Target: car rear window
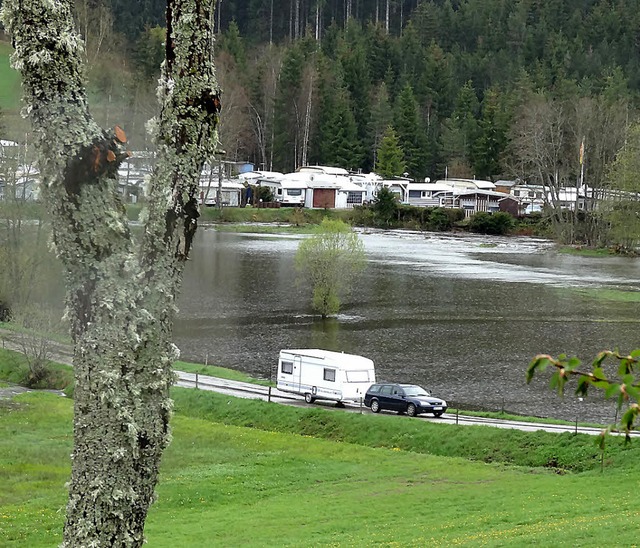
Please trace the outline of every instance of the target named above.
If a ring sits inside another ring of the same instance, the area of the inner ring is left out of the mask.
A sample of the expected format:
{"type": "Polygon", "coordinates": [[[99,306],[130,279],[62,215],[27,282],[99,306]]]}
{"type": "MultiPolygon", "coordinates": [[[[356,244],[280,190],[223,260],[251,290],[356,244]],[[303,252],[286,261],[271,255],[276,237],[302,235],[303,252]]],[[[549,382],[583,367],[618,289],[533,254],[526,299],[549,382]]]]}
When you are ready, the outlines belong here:
{"type": "Polygon", "coordinates": [[[374,384],[369,388],[369,392],[372,393],[378,393],[380,390],[380,385],[376,385],[374,384]]]}

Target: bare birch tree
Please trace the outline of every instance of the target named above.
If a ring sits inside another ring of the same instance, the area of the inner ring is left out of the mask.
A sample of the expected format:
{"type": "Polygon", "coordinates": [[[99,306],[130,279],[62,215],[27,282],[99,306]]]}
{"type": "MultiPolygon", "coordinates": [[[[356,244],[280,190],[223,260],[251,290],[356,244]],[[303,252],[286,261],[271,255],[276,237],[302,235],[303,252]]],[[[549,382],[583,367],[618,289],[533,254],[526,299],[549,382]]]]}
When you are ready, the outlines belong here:
{"type": "Polygon", "coordinates": [[[258,74],[258,85],[248,102],[249,113],[254,138],[259,154],[261,169],[271,170],[273,162],[274,120],[275,103],[282,64],[282,50],[270,45],[255,61],[255,66],[250,71],[258,74]]]}
{"type": "Polygon", "coordinates": [[[109,51],[113,38],[113,16],[108,6],[101,0],[84,0],[75,2],[75,13],[85,45],[85,49],[89,65],[94,64],[102,54],[109,51]]]}
{"type": "Polygon", "coordinates": [[[303,128],[301,157],[300,164],[303,165],[308,165],[308,150],[312,121],[312,110],[314,106],[314,91],[316,76],[316,68],[313,63],[309,63],[305,68],[303,79],[302,92],[306,95],[304,121],[303,128]]]}
{"type": "Polygon", "coordinates": [[[571,177],[571,165],[567,142],[568,142],[566,113],[561,104],[546,97],[542,93],[531,97],[526,106],[522,108],[513,126],[511,145],[512,157],[517,158],[518,164],[514,170],[523,180],[543,185],[545,189],[545,199],[555,212],[551,218],[558,236],[568,242],[573,240],[573,225],[566,226],[561,215],[561,197],[563,189],[576,183],[571,177]]]}
{"type": "Polygon", "coordinates": [[[208,0],[168,0],[166,56],[158,93],[162,112],[155,126],[159,157],[149,187],[144,233],[139,243],[132,238],[118,191],[117,166],[126,157],[124,132],[118,127],[107,131],[100,128],[89,114],[83,70],[83,43],[73,27],[70,0],[4,0],[1,17],[15,47],[14,66],[21,71],[26,114],[32,123],[42,179],[42,199],[50,211],[55,249],[64,266],[67,286],[66,306],[74,345],[75,392],[74,445],[63,547],[142,546],[145,519],[154,495],[161,455],[170,440],[169,421],[171,411],[170,388],[174,380],[172,365],[178,353],[172,342],[172,327],[184,264],[192,246],[198,218],[197,197],[199,176],[205,159],[214,153],[219,106],[212,57],[212,2],[208,0]]]}
{"type": "Polygon", "coordinates": [[[625,135],[627,108],[623,100],[611,102],[600,96],[588,96],[569,101],[560,101],[541,94],[534,94],[520,110],[512,128],[511,155],[518,162],[513,171],[525,180],[545,185],[545,197],[553,209],[552,220],[558,236],[567,243],[572,243],[578,239],[592,245],[598,244],[607,228],[595,214],[590,216],[584,221],[580,219],[584,216],[578,207],[578,196],[588,198],[587,209],[592,213],[598,209],[597,202],[603,198],[606,185],[605,176],[607,167],[623,144],[625,135]],[[575,189],[576,205],[571,211],[563,211],[569,191],[575,189]],[[583,225],[578,233],[577,228],[579,224],[583,225]]]}

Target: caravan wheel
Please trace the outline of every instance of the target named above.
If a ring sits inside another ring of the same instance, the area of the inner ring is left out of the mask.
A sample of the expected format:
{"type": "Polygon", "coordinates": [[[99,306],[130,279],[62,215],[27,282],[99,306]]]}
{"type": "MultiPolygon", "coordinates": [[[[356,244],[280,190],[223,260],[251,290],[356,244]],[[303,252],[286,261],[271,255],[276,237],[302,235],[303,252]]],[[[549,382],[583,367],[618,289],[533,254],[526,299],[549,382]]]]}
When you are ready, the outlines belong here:
{"type": "Polygon", "coordinates": [[[310,404],[314,403],[315,399],[310,393],[305,393],[305,402],[309,404],[310,404]]]}

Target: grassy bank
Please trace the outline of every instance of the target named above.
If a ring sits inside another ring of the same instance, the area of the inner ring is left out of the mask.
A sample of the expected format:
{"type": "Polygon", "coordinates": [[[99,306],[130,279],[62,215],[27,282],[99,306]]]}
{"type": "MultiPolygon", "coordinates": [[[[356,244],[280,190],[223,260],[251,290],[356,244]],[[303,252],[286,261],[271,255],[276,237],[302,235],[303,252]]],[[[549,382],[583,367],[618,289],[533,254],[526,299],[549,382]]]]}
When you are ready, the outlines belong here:
{"type": "Polygon", "coordinates": [[[591,288],[563,288],[556,291],[566,293],[568,292],[583,299],[587,298],[599,301],[605,301],[625,303],[635,303],[640,302],[640,292],[633,289],[626,290],[591,288]]]}
{"type": "MultiPolygon", "coordinates": [[[[5,349],[0,349],[0,379],[16,385],[28,386],[29,366],[27,360],[23,354],[5,349]]],[[[177,361],[174,365],[175,370],[206,375],[237,381],[268,385],[268,381],[258,380],[236,370],[216,366],[177,361]]],[[[43,388],[65,390],[70,397],[73,392],[73,369],[69,366],[50,361],[48,366],[51,373],[42,383],[32,388],[43,388]]]]}
{"type": "Polygon", "coordinates": [[[9,58],[13,50],[9,43],[0,41],[0,108],[9,111],[14,111],[18,109],[20,105],[20,77],[18,72],[10,67],[10,62],[9,58]]]}
{"type": "MultiPolygon", "coordinates": [[[[414,438],[434,446],[444,443],[437,430],[466,433],[468,444],[493,444],[480,433],[494,431],[484,427],[439,427],[409,418],[349,415],[328,410],[298,410],[273,404],[250,402],[176,389],[177,410],[173,422],[174,439],[163,460],[157,503],[151,508],[146,529],[150,547],[197,546],[349,546],[424,544],[440,546],[605,545],[632,545],[638,540],[635,528],[628,525],[640,517],[636,502],[637,454],[629,451],[629,466],[607,466],[603,475],[597,471],[559,475],[548,469],[487,464],[459,458],[438,457],[407,450],[401,446],[414,438]],[[341,415],[372,442],[396,430],[395,440],[381,448],[315,438],[318,430],[344,431],[337,419],[341,415]],[[276,425],[300,423],[304,435],[239,426],[192,416],[219,413],[261,423],[266,412],[276,425]],[[278,418],[270,414],[278,410],[283,415],[278,418]]],[[[71,429],[72,401],[48,394],[27,394],[16,397],[11,407],[0,407],[0,475],[3,487],[0,491],[0,545],[8,547],[49,547],[60,543],[72,440],[71,429]]],[[[566,444],[581,442],[585,451],[594,443],[590,438],[556,436],[566,444]]],[[[546,437],[532,436],[532,440],[542,443],[546,437]]]]}
{"type": "Polygon", "coordinates": [[[270,384],[274,384],[267,381],[253,378],[239,371],[218,366],[190,363],[188,362],[178,361],[174,363],[174,369],[178,371],[182,371],[190,373],[196,373],[230,380],[258,384],[267,386],[270,384]]]}
{"type": "MultiPolygon", "coordinates": [[[[231,425],[327,439],[373,447],[380,447],[447,457],[459,457],[489,463],[493,462],[533,467],[552,468],[558,471],[585,471],[600,468],[601,454],[592,436],[541,432],[534,433],[480,426],[466,427],[439,424],[387,414],[377,415],[337,412],[332,409],[316,407],[293,408],[260,401],[238,399],[211,392],[175,389],[173,395],[177,412],[186,416],[231,425]]],[[[640,446],[625,445],[622,439],[610,438],[605,454],[605,466],[619,467],[630,457],[640,458],[640,446]]]]}

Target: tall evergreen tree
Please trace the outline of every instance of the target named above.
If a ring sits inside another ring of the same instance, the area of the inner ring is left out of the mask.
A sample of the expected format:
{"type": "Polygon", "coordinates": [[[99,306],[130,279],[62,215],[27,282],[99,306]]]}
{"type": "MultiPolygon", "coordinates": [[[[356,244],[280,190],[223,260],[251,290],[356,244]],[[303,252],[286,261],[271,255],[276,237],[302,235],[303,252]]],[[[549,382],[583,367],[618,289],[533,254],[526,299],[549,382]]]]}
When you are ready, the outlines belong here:
{"type": "Polygon", "coordinates": [[[375,168],[376,173],[385,178],[390,178],[400,176],[405,172],[404,153],[400,147],[398,138],[393,128],[388,126],[377,153],[377,160],[375,168]]]}
{"type": "Polygon", "coordinates": [[[479,127],[477,118],[479,114],[479,104],[471,82],[467,82],[458,93],[454,110],[450,118],[443,123],[443,153],[450,176],[467,177],[473,175],[472,160],[474,152],[473,147],[478,136],[479,127]]]}
{"type": "Polygon", "coordinates": [[[240,29],[235,21],[231,21],[228,28],[219,39],[218,44],[218,49],[226,51],[233,57],[240,71],[245,72],[247,59],[244,42],[240,34],[240,29]]]}
{"type": "MultiPolygon", "coordinates": [[[[368,123],[371,118],[371,106],[370,102],[371,84],[364,43],[364,37],[361,27],[353,23],[349,23],[345,42],[340,55],[340,59],[343,69],[345,85],[348,91],[357,128],[357,140],[362,144],[363,150],[371,149],[373,139],[368,130],[368,123]]],[[[363,160],[364,165],[359,166],[366,170],[370,170],[373,164],[367,160],[371,156],[366,156],[363,160]]]]}
{"type": "Polygon", "coordinates": [[[493,179],[502,174],[502,156],[507,143],[507,137],[508,121],[500,103],[500,94],[495,90],[489,90],[485,95],[482,104],[482,115],[479,125],[479,135],[474,146],[474,166],[478,177],[493,179]]]}
{"type": "Polygon", "coordinates": [[[428,154],[427,150],[426,135],[420,116],[417,102],[410,84],[406,84],[402,90],[396,102],[395,111],[395,128],[397,132],[400,146],[405,154],[405,162],[410,176],[417,179],[423,179],[427,174],[428,154]]]}
{"type": "Polygon", "coordinates": [[[372,99],[371,115],[368,126],[368,132],[371,138],[371,147],[368,152],[369,161],[371,161],[371,165],[376,165],[377,161],[377,151],[388,126],[392,125],[393,121],[393,113],[391,109],[386,83],[382,82],[376,91],[372,99]]]}
{"type": "Polygon", "coordinates": [[[357,126],[347,91],[339,78],[334,87],[325,89],[321,99],[318,124],[317,149],[318,155],[317,159],[318,163],[356,170],[362,167],[364,157],[363,148],[358,138],[357,126]]]}
{"type": "Polygon", "coordinates": [[[273,145],[274,167],[281,171],[293,171],[297,167],[297,154],[300,146],[301,126],[303,111],[303,107],[299,102],[299,95],[302,84],[302,80],[305,63],[305,56],[300,46],[296,43],[286,50],[284,57],[277,90],[274,124],[274,140],[273,145]]]}

